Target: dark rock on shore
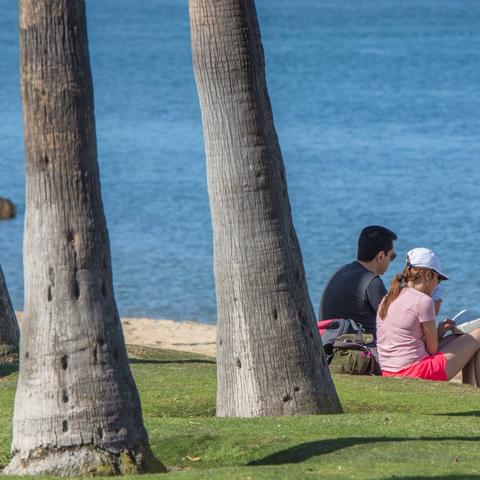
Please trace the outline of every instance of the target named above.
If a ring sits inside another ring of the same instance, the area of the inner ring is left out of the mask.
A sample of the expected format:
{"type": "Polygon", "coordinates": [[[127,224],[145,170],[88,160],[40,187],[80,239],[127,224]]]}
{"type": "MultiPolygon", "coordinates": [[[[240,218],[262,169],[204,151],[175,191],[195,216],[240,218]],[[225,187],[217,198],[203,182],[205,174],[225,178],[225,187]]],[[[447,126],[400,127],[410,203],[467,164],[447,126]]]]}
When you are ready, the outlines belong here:
{"type": "Polygon", "coordinates": [[[0,197],[0,220],[5,219],[10,219],[15,217],[16,215],[16,207],[12,201],[6,198],[0,197]]]}

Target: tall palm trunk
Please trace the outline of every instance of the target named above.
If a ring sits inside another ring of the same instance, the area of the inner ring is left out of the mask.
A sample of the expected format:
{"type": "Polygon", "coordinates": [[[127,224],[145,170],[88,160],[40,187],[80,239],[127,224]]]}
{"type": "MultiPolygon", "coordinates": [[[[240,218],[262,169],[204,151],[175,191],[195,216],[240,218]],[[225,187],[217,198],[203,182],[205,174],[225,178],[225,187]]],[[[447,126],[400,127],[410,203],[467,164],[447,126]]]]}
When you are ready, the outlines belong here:
{"type": "Polygon", "coordinates": [[[293,226],[282,157],[274,126],[264,73],[264,58],[259,29],[253,0],[190,0],[190,15],[194,69],[201,105],[207,160],[208,183],[214,238],[215,273],[218,317],[217,360],[218,365],[217,416],[295,415],[342,411],[325,360],[306,283],[300,248],[293,226]]]}
{"type": "Polygon", "coordinates": [[[1,267],[0,268],[0,363],[9,362],[14,361],[18,359],[19,341],[19,330],[17,321],[8,292],[7,287],[1,267]]]}
{"type": "Polygon", "coordinates": [[[24,246],[25,290],[25,315],[20,348],[20,372],[15,403],[12,451],[14,457],[5,471],[10,474],[42,474],[67,475],[128,473],[147,469],[150,457],[138,393],[129,368],[123,335],[113,293],[108,234],[102,206],[96,148],[92,84],[89,61],[84,0],[20,0],[21,85],[22,89],[26,150],[26,208],[24,246]]]}

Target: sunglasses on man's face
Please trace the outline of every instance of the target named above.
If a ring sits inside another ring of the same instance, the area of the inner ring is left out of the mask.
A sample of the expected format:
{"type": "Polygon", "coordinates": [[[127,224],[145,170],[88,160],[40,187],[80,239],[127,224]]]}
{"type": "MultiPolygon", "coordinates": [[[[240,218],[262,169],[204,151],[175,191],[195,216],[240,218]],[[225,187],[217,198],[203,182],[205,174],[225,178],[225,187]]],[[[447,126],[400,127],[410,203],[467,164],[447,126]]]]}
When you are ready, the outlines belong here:
{"type": "Polygon", "coordinates": [[[391,252],[389,256],[389,259],[391,263],[394,259],[395,259],[397,255],[396,252],[391,252]]]}

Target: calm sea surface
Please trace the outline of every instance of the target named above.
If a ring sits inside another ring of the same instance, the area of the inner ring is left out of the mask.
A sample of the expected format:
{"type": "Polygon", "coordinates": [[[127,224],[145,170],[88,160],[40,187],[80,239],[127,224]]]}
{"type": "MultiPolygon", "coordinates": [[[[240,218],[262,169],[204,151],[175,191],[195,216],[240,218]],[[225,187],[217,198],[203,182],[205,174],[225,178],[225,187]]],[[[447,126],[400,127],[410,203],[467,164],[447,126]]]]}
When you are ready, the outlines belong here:
{"type": "MultiPolygon", "coordinates": [[[[415,246],[428,246],[438,252],[451,279],[446,286],[443,314],[453,314],[462,307],[480,308],[480,272],[479,265],[480,211],[480,4],[479,0],[443,2],[436,0],[379,1],[257,0],[257,5],[266,56],[267,76],[276,124],[286,164],[290,196],[315,311],[322,288],[332,271],[354,258],[358,231],[367,224],[384,224],[398,233],[397,250],[400,254],[385,277],[386,284],[402,266],[404,252],[415,246]]],[[[187,1],[167,0],[118,1],[92,0],[87,2],[91,58],[95,89],[97,130],[103,195],[110,235],[117,302],[122,315],[195,320],[212,323],[216,322],[210,222],[200,113],[191,64],[187,1]]],[[[24,204],[24,157],[18,71],[17,1],[0,0],[0,118],[0,194],[17,202],[20,214],[14,221],[0,222],[0,258],[15,308],[23,308],[22,243],[24,204]]]]}

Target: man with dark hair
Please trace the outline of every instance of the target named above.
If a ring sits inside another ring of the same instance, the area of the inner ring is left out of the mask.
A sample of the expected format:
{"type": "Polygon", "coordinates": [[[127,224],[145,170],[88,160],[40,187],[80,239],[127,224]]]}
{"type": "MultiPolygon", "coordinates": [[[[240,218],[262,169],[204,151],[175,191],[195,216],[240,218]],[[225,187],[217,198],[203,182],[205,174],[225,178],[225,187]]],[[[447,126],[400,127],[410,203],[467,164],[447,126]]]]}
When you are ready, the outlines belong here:
{"type": "Polygon", "coordinates": [[[326,285],[321,299],[319,320],[334,319],[338,318],[351,319],[361,324],[367,333],[376,334],[376,314],[379,304],[387,292],[380,275],[384,274],[395,257],[394,242],[397,238],[396,234],[387,228],[379,226],[368,226],[361,231],[358,241],[357,260],[338,269],[326,285]]]}

